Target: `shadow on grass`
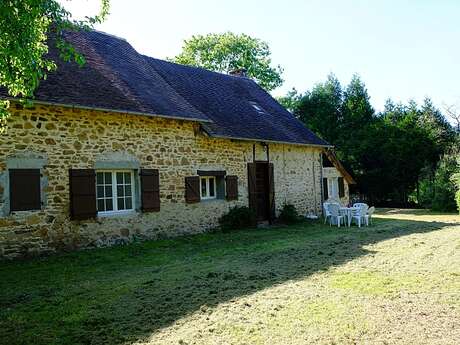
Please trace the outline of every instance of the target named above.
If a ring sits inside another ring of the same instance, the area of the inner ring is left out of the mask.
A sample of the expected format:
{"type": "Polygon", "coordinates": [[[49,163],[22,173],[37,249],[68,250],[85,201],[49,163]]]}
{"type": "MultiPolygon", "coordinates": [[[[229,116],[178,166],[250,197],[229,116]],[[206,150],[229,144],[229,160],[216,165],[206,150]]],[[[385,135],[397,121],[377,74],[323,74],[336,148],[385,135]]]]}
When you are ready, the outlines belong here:
{"type": "Polygon", "coordinates": [[[364,246],[400,236],[437,230],[453,224],[402,220],[377,219],[375,226],[367,228],[332,228],[317,223],[275,228],[242,231],[226,234],[221,233],[192,236],[178,239],[134,244],[122,247],[81,252],[24,262],[0,263],[0,338],[6,344],[127,344],[148,338],[158,330],[191,313],[209,313],[218,303],[231,302],[240,297],[291,280],[299,279],[369,254],[364,246]]]}

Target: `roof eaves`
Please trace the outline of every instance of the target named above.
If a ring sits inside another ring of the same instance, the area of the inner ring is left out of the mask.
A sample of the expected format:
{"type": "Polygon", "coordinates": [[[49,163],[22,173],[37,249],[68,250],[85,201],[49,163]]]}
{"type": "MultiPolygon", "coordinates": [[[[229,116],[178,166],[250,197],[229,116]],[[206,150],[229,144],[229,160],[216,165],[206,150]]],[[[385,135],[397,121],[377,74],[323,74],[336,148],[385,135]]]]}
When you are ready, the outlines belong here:
{"type": "Polygon", "coordinates": [[[341,172],[343,176],[346,180],[348,184],[356,184],[355,180],[353,178],[348,172],[338,159],[335,154],[331,149],[324,150],[327,157],[333,164],[336,169],[340,172],[341,172]]]}
{"type": "MultiPolygon", "coordinates": [[[[170,119],[189,121],[194,122],[209,123],[213,123],[213,121],[209,119],[205,119],[189,117],[178,116],[139,112],[120,109],[115,109],[95,107],[78,105],[72,104],[53,102],[37,100],[34,100],[31,102],[44,105],[49,105],[68,108],[76,109],[91,110],[107,112],[113,112],[123,114],[128,114],[142,116],[154,117],[170,119]]],[[[6,99],[12,101],[19,101],[15,98],[5,97],[2,99],[6,99]]]]}
{"type": "Polygon", "coordinates": [[[285,141],[270,140],[258,138],[247,138],[232,136],[220,135],[212,134],[207,131],[206,132],[210,137],[224,139],[229,139],[245,141],[265,142],[268,143],[283,144],[301,146],[315,147],[328,148],[333,148],[333,146],[331,145],[314,144],[308,143],[291,142],[285,141]]]}

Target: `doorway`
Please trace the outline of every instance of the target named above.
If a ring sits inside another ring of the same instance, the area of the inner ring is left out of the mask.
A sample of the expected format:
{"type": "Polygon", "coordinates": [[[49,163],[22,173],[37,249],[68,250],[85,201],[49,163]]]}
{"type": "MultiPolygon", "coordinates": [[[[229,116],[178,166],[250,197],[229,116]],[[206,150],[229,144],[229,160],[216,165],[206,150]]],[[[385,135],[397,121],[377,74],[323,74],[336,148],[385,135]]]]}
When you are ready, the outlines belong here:
{"type": "Polygon", "coordinates": [[[269,220],[269,189],[268,166],[268,162],[256,162],[255,180],[256,208],[257,221],[264,221],[269,220]]]}

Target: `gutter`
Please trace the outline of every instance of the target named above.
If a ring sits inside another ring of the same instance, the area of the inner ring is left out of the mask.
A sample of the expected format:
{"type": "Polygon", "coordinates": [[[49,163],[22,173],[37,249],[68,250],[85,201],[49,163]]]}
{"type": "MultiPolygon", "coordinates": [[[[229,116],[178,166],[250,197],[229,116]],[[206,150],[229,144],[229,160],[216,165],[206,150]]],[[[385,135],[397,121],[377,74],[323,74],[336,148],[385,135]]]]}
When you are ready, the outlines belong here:
{"type": "MultiPolygon", "coordinates": [[[[106,112],[135,115],[141,116],[156,117],[169,119],[182,120],[195,122],[210,123],[214,122],[211,120],[195,118],[191,118],[176,116],[147,113],[125,110],[120,110],[105,108],[95,107],[76,105],[67,104],[63,103],[51,102],[36,100],[32,100],[32,103],[55,106],[74,109],[91,110],[106,112]]],[[[5,99],[12,101],[18,102],[18,98],[2,97],[5,99]]]]}
{"type": "Polygon", "coordinates": [[[229,139],[245,141],[251,141],[271,143],[278,144],[294,145],[299,146],[317,147],[320,148],[332,148],[335,146],[331,145],[311,144],[304,143],[300,143],[283,141],[269,140],[257,138],[248,138],[234,137],[222,135],[213,135],[206,132],[209,136],[214,138],[229,139]]]}

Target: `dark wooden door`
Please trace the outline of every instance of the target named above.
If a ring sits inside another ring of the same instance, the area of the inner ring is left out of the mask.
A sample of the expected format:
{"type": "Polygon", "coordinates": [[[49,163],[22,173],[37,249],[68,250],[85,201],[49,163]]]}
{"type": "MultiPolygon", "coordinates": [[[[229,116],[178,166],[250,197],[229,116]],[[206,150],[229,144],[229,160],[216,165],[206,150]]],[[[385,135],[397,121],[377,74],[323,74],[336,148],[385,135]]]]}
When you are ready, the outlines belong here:
{"type": "Polygon", "coordinates": [[[256,212],[258,221],[264,221],[269,219],[269,190],[268,167],[268,163],[256,163],[255,185],[256,201],[256,212]]]}

